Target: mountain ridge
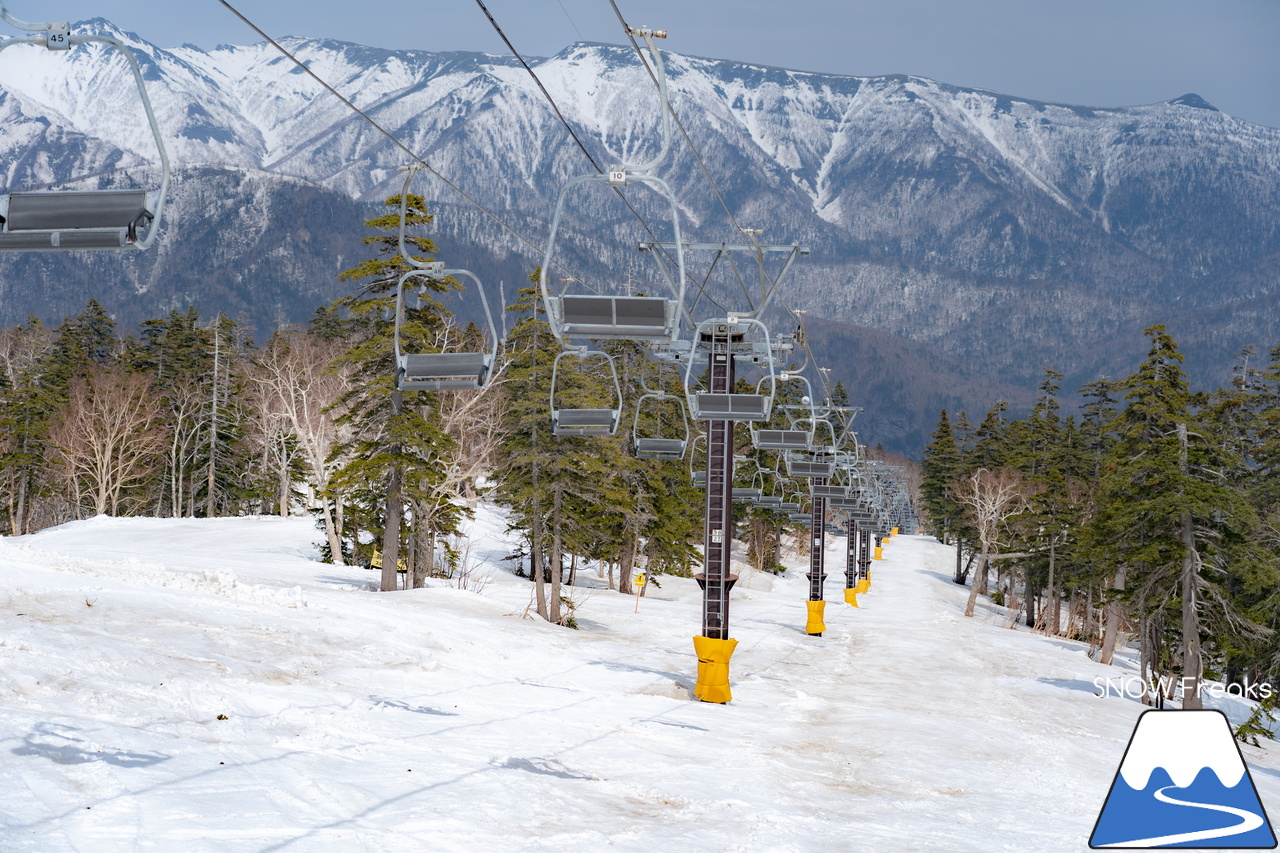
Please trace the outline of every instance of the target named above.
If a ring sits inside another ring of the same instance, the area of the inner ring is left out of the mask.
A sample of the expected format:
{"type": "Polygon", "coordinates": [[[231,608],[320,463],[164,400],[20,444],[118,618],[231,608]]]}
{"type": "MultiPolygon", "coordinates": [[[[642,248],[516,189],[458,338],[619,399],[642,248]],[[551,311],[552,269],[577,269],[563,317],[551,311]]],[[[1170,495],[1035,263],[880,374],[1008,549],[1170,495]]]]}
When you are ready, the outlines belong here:
{"type": "MultiPolygon", "coordinates": [[[[793,268],[785,299],[814,317],[852,329],[869,327],[993,379],[987,386],[1032,389],[1046,365],[1078,383],[1130,371],[1142,352],[1141,328],[1164,321],[1198,363],[1187,366],[1201,384],[1226,381],[1231,355],[1249,342],[1266,348],[1280,340],[1280,311],[1268,307],[1280,277],[1280,132],[1222,114],[1193,92],[1148,106],[1096,107],[1051,103],[898,74],[867,77],[825,74],[664,52],[673,103],[739,224],[766,229],[765,241],[809,244],[813,253],[793,268]]],[[[100,19],[90,23],[135,44],[175,165],[175,195],[152,259],[0,257],[0,322],[21,322],[32,309],[52,320],[79,310],[91,286],[126,323],[146,316],[146,293],[167,305],[197,304],[205,313],[225,307],[210,294],[234,292],[244,270],[261,270],[262,308],[243,295],[232,301],[265,328],[279,313],[296,322],[305,302],[340,294],[333,257],[350,258],[380,202],[399,191],[406,156],[266,44],[161,49],[100,19]],[[207,181],[243,212],[221,220],[234,234],[201,225],[202,209],[182,207],[186,181],[207,181]],[[284,215],[297,193],[308,198],[307,242],[281,236],[299,231],[259,214],[284,215]],[[207,235],[208,246],[163,248],[195,232],[207,235]],[[24,295],[23,281],[48,282],[35,300],[24,295]],[[210,287],[215,270],[231,281],[210,287]]],[[[566,179],[592,170],[515,58],[480,53],[388,50],[332,40],[289,36],[281,42],[410,147],[537,246],[545,239],[555,194],[566,179]]],[[[153,146],[122,63],[92,44],[59,57],[35,49],[0,53],[0,160],[9,189],[91,175],[97,184],[148,179],[153,146]]],[[[657,97],[631,48],[579,42],[530,63],[598,164],[645,158],[657,150],[657,97]]],[[[634,249],[641,239],[671,239],[663,208],[641,191],[625,191],[653,235],[614,200],[584,192],[562,224],[565,266],[585,278],[634,278],[655,291],[659,278],[634,249]]],[[[445,258],[517,287],[541,258],[431,177],[414,184],[438,215],[431,232],[445,258]]],[[[658,172],[677,190],[685,239],[719,242],[735,235],[690,150],[679,141],[658,172]]],[[[885,444],[915,451],[937,412],[919,401],[911,412],[888,412],[885,423],[913,424],[885,444]]],[[[729,278],[712,280],[711,295],[726,303],[738,290],[729,278]]],[[[857,366],[835,363],[835,376],[853,380],[857,366]]],[[[694,256],[690,274],[701,279],[708,259],[694,256]]],[[[976,391],[971,410],[994,402],[976,391]]]]}

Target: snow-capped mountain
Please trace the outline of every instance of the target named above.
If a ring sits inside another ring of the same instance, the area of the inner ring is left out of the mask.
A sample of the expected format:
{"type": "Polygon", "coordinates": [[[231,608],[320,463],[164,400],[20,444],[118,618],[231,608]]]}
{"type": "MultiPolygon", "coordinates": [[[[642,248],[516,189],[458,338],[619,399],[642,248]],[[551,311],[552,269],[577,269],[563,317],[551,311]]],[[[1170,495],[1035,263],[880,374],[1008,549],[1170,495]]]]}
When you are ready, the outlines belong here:
{"type": "MultiPolygon", "coordinates": [[[[1163,321],[1215,382],[1221,380],[1232,353],[1248,342],[1268,347],[1280,339],[1280,315],[1273,296],[1280,269],[1280,131],[1227,117],[1193,94],[1145,107],[1097,108],[1048,104],[906,76],[863,78],[808,73],[668,53],[673,105],[737,221],[776,243],[805,242],[813,253],[794,267],[785,295],[789,303],[836,324],[872,327],[950,364],[939,378],[893,377],[933,388],[924,415],[930,423],[940,405],[974,407],[1033,385],[1045,365],[1065,371],[1069,383],[1127,372],[1143,350],[1142,327],[1163,321]]],[[[29,257],[0,259],[0,323],[21,320],[31,311],[57,320],[95,294],[127,322],[194,301],[204,310],[245,311],[261,325],[305,317],[316,304],[344,290],[335,275],[360,257],[363,223],[399,186],[408,156],[268,45],[160,49],[97,18],[75,29],[113,33],[136,49],[175,165],[175,189],[158,249],[144,257],[29,257]]],[[[558,188],[570,176],[593,171],[524,70],[511,57],[384,50],[326,40],[288,38],[283,43],[324,79],[531,243],[525,245],[450,188],[424,175],[415,186],[438,215],[433,235],[444,258],[506,283],[508,297],[538,262],[558,188]]],[[[87,176],[100,182],[153,180],[154,148],[125,65],[106,48],[85,45],[64,55],[17,47],[0,54],[0,156],[6,188],[17,189],[87,176]]],[[[657,151],[657,96],[631,48],[581,43],[532,64],[597,164],[644,159],[657,151]]],[[[656,272],[634,248],[650,235],[612,194],[583,192],[566,218],[563,261],[582,275],[625,277],[656,290],[656,272]]],[[[658,172],[676,188],[687,238],[734,241],[730,221],[689,148],[680,139],[658,172]]],[[[659,239],[670,239],[670,223],[650,191],[625,191],[659,239]]],[[[872,379],[837,363],[854,388],[872,379]]],[[[920,435],[918,418],[897,428],[920,435]]],[[[728,278],[720,284],[727,298],[738,286],[728,278]]],[[[694,256],[695,275],[708,261],[694,256]]]]}

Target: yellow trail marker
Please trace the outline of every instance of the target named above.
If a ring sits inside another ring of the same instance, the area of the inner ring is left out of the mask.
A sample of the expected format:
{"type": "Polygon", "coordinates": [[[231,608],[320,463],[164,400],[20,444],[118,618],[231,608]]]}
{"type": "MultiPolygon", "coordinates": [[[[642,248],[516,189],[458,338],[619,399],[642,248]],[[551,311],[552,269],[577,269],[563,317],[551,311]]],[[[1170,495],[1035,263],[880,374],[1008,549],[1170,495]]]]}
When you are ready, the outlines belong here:
{"type": "Polygon", "coordinates": [[[633,585],[636,591],[635,594],[636,598],[635,607],[635,613],[638,613],[638,606],[642,590],[646,582],[646,578],[643,573],[639,573],[633,581],[633,585]]]}

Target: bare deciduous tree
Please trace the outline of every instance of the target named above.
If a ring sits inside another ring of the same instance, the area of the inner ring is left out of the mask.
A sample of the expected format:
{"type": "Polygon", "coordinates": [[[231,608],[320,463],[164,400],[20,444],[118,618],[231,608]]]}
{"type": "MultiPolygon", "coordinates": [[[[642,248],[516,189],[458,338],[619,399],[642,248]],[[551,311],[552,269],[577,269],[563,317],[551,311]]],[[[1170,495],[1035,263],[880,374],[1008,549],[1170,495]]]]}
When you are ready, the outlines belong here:
{"type": "Polygon", "coordinates": [[[956,499],[963,507],[982,544],[976,571],[966,607],[966,616],[973,617],[978,594],[985,591],[987,583],[987,567],[990,561],[1001,558],[998,552],[1000,541],[1010,520],[1027,508],[1027,491],[1021,475],[1012,469],[991,470],[980,468],[963,478],[953,488],[956,499]]]}
{"type": "Polygon", "coordinates": [[[258,355],[248,376],[257,389],[264,418],[288,429],[295,435],[307,465],[325,526],[326,534],[333,560],[340,563],[342,559],[341,539],[332,504],[328,496],[330,477],[336,466],[330,464],[329,457],[342,438],[329,410],[349,388],[349,373],[330,367],[339,353],[339,345],[296,330],[278,333],[258,355]]]}
{"type": "Polygon", "coordinates": [[[154,393],[148,376],[109,368],[95,370],[87,380],[78,380],[71,385],[64,417],[49,432],[54,459],[61,467],[63,477],[78,511],[87,505],[97,514],[118,514],[129,488],[141,483],[154,474],[162,459],[167,441],[160,402],[154,393]]]}

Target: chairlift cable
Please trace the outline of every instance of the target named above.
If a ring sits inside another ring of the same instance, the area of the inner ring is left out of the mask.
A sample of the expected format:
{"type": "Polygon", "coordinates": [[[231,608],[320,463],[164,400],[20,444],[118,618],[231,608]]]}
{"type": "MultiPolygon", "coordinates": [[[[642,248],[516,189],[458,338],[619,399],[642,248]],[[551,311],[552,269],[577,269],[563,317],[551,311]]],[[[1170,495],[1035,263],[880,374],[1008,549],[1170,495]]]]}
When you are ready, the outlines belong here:
{"type": "MultiPolygon", "coordinates": [[[[667,107],[682,135],[694,156],[700,168],[710,184],[715,195],[724,209],[735,231],[741,233],[742,229],[697,149],[694,145],[686,129],[672,106],[668,102],[667,107]]],[[[641,62],[656,86],[658,81],[653,71],[650,67],[615,0],[610,0],[610,4],[632,45],[640,57],[641,62]]]]}
{"type": "MultiPolygon", "coordinates": [[[[500,217],[440,172],[423,158],[414,152],[364,111],[343,95],[237,9],[227,0],[217,1],[321,86],[364,120],[393,144],[472,205],[527,247],[535,252],[536,256],[541,256],[542,249],[517,231],[500,217]]],[[[562,265],[557,264],[568,276],[573,274],[562,265]]]]}
{"type": "MultiPolygon", "coordinates": [[[[475,1],[512,54],[521,64],[532,78],[560,121],[598,174],[603,174],[604,170],[592,155],[563,114],[559,107],[534,70],[514,46],[482,0],[475,1]]],[[[622,192],[619,187],[612,187],[615,193],[623,202],[655,243],[659,240],[647,222],[622,192]]],[[[670,254],[664,248],[663,252],[670,258],[670,254]]],[[[645,68],[649,69],[646,61],[645,68]]]]}
{"type": "Polygon", "coordinates": [[[532,78],[560,121],[568,131],[570,135],[598,173],[603,171],[564,116],[556,103],[538,76],[530,65],[516,49],[485,4],[482,0],[476,0],[477,5],[486,16],[494,29],[510,51],[532,78]]]}

